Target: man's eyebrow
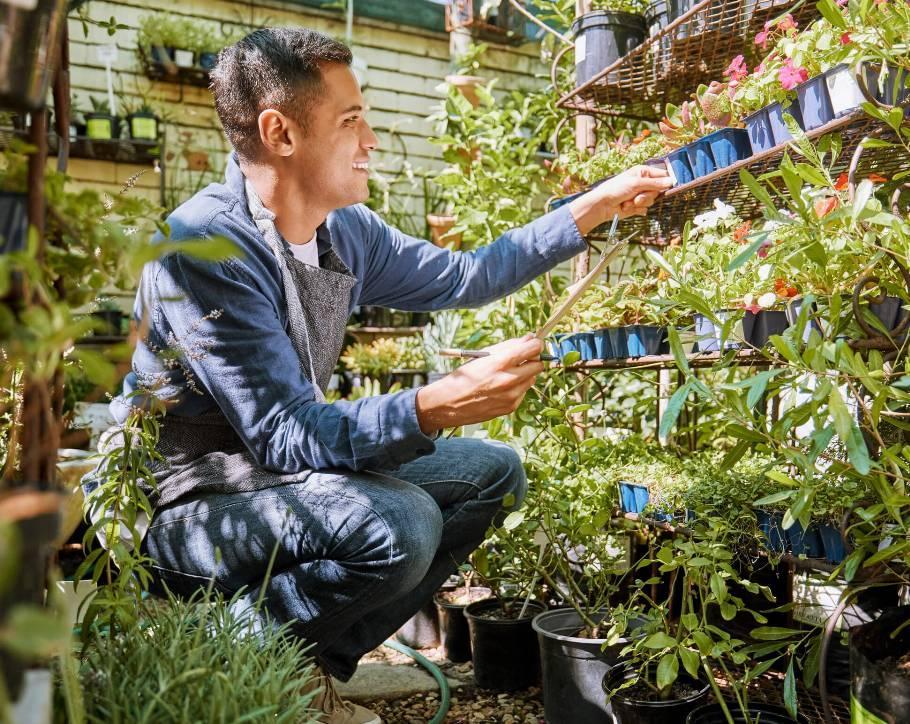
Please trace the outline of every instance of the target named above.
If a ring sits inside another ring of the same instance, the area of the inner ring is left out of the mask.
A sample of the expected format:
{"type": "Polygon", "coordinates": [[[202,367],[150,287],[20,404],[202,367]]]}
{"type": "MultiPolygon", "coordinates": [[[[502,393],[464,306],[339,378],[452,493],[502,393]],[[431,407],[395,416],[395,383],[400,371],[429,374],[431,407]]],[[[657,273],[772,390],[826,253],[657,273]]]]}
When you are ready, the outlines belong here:
{"type": "Polygon", "coordinates": [[[364,111],[363,107],[357,104],[350,106],[339,113],[339,115],[344,115],[352,112],[359,111],[364,111]]]}

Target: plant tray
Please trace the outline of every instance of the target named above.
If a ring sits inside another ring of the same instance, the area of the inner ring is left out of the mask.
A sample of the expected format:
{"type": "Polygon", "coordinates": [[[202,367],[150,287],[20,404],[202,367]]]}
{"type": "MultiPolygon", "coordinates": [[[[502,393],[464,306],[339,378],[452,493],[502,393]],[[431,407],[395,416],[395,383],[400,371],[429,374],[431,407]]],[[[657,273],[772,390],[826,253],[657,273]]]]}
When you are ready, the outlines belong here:
{"type": "Polygon", "coordinates": [[[734,57],[742,52],[743,46],[750,46],[755,35],[765,22],[789,10],[801,27],[817,15],[814,3],[796,3],[792,0],[777,1],[771,4],[754,0],[729,0],[722,2],[703,0],[632,51],[596,75],[589,81],[562,96],[558,102],[559,107],[589,113],[627,116],[656,120],[661,117],[666,103],[678,104],[689,98],[699,84],[722,79],[722,74],[734,57]],[[753,12],[755,5],[762,6],[753,12]]]}
{"type": "Polygon", "coordinates": [[[146,77],[152,80],[177,83],[194,86],[208,88],[210,83],[209,72],[201,68],[195,67],[190,68],[180,67],[172,63],[165,64],[151,58],[140,50],[139,55],[146,77]]]}
{"type": "MultiPolygon", "coordinates": [[[[757,176],[776,170],[789,144],[784,143],[701,177],[671,189],[652,206],[647,217],[630,218],[623,223],[623,235],[638,231],[635,241],[649,245],[662,245],[675,234],[679,234],[687,221],[712,208],[715,199],[719,199],[735,208],[738,214],[746,220],[760,214],[761,204],[739,180],[739,171],[744,169],[757,176]],[[659,221],[659,230],[652,224],[653,220],[659,221]]],[[[842,150],[834,168],[834,176],[848,169],[853,155],[862,140],[871,135],[877,135],[885,140],[894,139],[893,132],[877,120],[860,110],[828,123],[805,134],[810,139],[816,139],[829,133],[841,132],[842,150]]],[[[857,182],[873,172],[890,179],[897,172],[910,169],[910,157],[887,149],[864,149],[857,168],[857,182]]],[[[589,238],[596,242],[600,237],[596,233],[589,238]]]]}

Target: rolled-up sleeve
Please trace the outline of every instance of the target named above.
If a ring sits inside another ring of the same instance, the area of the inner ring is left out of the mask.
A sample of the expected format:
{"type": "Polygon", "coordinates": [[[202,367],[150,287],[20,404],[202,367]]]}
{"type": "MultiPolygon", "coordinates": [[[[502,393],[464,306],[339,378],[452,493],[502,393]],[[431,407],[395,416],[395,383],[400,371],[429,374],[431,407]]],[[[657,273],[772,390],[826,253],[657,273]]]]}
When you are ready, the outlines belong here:
{"type": "Polygon", "coordinates": [[[453,252],[407,235],[388,225],[372,212],[362,208],[366,228],[365,271],[360,303],[417,311],[430,311],[450,308],[481,306],[513,292],[560,263],[580,253],[586,246],[567,205],[521,227],[508,231],[491,244],[470,252],[453,252]]]}
{"type": "Polygon", "coordinates": [[[357,470],[368,468],[391,469],[435,450],[434,441],[419,430],[415,405],[416,389],[347,402],[317,403],[314,387],[305,376],[273,301],[237,261],[209,262],[181,254],[173,254],[160,261],[155,280],[160,318],[170,330],[168,351],[187,377],[189,390],[201,385],[213,398],[261,467],[283,473],[339,467],[357,470]]]}

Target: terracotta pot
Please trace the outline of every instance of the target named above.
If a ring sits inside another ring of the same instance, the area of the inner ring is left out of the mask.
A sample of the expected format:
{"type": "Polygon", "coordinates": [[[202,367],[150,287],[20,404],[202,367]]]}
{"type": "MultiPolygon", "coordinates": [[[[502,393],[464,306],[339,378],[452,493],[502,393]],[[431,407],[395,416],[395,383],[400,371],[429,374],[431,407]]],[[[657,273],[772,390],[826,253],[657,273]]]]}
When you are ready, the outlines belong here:
{"type": "Polygon", "coordinates": [[[430,226],[432,243],[441,247],[450,247],[455,250],[460,248],[462,240],[461,234],[449,234],[456,222],[456,217],[448,215],[427,214],[427,221],[430,226]]]}
{"type": "Polygon", "coordinates": [[[482,77],[466,75],[446,75],[445,81],[456,88],[471,104],[476,109],[480,104],[480,100],[476,92],[476,87],[483,84],[487,81],[482,77]]]}

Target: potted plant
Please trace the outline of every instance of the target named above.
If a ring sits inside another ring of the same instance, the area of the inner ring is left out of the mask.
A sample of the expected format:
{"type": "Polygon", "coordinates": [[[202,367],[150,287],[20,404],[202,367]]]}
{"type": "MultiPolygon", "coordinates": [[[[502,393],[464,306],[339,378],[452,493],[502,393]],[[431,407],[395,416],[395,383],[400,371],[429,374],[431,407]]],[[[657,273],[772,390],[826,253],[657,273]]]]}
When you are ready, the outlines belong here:
{"type": "Polygon", "coordinates": [[[125,119],[130,138],[137,140],[157,141],[159,137],[159,130],[160,118],[147,94],[141,94],[138,98],[123,99],[123,111],[125,115],[125,119]]]}
{"type": "Polygon", "coordinates": [[[89,139],[96,140],[108,140],[119,138],[120,132],[120,121],[119,117],[112,115],[110,107],[107,99],[90,96],[92,111],[85,114],[86,124],[86,134],[89,139]]]}
{"type": "Polygon", "coordinates": [[[197,25],[190,19],[178,18],[162,12],[145,15],[140,21],[137,40],[139,49],[149,60],[166,68],[170,66],[174,68],[193,68],[197,41],[197,25]]]}
{"type": "Polygon", "coordinates": [[[200,26],[197,30],[197,63],[200,68],[207,73],[213,69],[217,63],[218,55],[221,49],[231,43],[225,43],[224,39],[219,36],[214,27],[210,26],[200,26]]]}
{"type": "MultiPolygon", "coordinates": [[[[576,87],[588,82],[599,73],[643,43],[648,34],[644,14],[647,9],[646,0],[595,0],[591,11],[577,18],[571,26],[575,45],[576,87]]],[[[606,83],[616,82],[607,77],[606,83]]]]}
{"type": "Polygon", "coordinates": [[[433,600],[438,615],[440,636],[443,655],[453,663],[471,661],[471,641],[468,621],[464,614],[466,607],[473,602],[487,600],[491,594],[490,588],[480,585],[475,585],[475,575],[469,565],[462,568],[462,585],[452,589],[443,589],[434,594],[433,600]]]}
{"type": "Polygon", "coordinates": [[[477,108],[481,105],[482,99],[489,100],[489,94],[484,87],[487,81],[475,73],[481,68],[480,59],[487,49],[487,44],[472,45],[468,51],[457,58],[454,63],[455,71],[445,77],[445,82],[467,100],[471,107],[477,108]]]}

